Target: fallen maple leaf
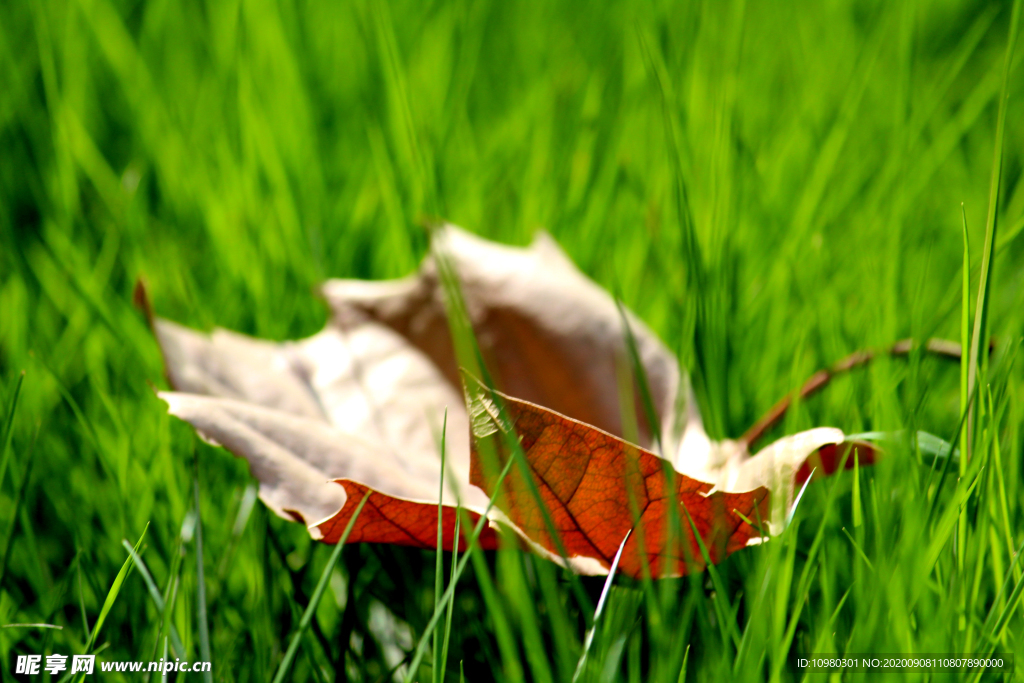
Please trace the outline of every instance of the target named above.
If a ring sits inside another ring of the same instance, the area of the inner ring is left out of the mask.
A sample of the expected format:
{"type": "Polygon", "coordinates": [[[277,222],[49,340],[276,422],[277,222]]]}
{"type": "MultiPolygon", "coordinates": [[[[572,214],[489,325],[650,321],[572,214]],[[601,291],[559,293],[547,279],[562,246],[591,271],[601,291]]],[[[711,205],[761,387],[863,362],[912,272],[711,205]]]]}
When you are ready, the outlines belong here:
{"type": "MultiPolygon", "coordinates": [[[[558,429],[592,448],[590,455],[535,440],[528,452],[542,469],[532,469],[562,534],[567,559],[547,530],[537,523],[540,507],[525,497],[521,475],[513,475],[504,509],[488,508],[489,481],[471,455],[469,421],[445,312],[443,289],[434,257],[428,257],[417,274],[392,282],[328,281],[322,289],[333,315],[321,333],[297,342],[271,343],[220,330],[208,336],[151,316],[174,392],[160,392],[171,413],[190,423],[203,438],[247,459],[265,503],[279,515],[305,523],[315,538],[336,542],[363,493],[372,493],[348,541],[382,542],[431,548],[436,546],[442,421],[447,417],[447,467],[444,479],[443,547],[452,548],[456,501],[476,519],[485,514],[492,524],[478,540],[484,549],[498,547],[497,527],[508,528],[538,552],[583,573],[606,573],[613,553],[635,520],[627,502],[634,497],[643,531],[632,538],[621,571],[638,577],[642,542],[655,575],[670,575],[703,564],[693,537],[676,552],[666,546],[666,509],[680,498],[714,560],[763,537],[742,519],[763,518],[766,531],[779,531],[791,506],[795,485],[808,477],[808,456],[818,452],[825,472],[838,466],[842,431],[821,428],[781,439],[751,458],[743,441],[711,442],[703,429],[693,398],[671,354],[646,326],[626,312],[662,430],[665,456],[677,474],[675,497],[667,493],[663,462],[653,452],[622,442],[622,416],[615,367],[627,358],[621,315],[612,298],[576,269],[548,236],[541,234],[528,249],[499,246],[449,226],[436,230],[434,249],[442,251],[458,277],[470,322],[498,386],[518,399],[504,400],[519,419],[513,428],[526,444],[541,422],[550,440],[558,429]],[[601,501],[600,515],[584,510],[589,498],[566,497],[559,481],[577,481],[601,501]],[[626,464],[640,474],[626,476],[626,464]]],[[[638,402],[632,408],[643,448],[657,441],[638,402]]]]}

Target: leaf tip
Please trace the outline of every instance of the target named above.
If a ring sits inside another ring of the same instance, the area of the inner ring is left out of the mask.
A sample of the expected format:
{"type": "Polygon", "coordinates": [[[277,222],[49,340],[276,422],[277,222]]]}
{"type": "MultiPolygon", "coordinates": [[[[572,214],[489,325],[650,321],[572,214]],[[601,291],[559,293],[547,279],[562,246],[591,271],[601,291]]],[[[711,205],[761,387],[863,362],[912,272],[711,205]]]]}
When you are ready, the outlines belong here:
{"type": "Polygon", "coordinates": [[[154,324],[155,317],[144,276],[140,275],[137,279],[133,288],[132,299],[133,305],[144,314],[148,325],[152,331],[154,324]]]}

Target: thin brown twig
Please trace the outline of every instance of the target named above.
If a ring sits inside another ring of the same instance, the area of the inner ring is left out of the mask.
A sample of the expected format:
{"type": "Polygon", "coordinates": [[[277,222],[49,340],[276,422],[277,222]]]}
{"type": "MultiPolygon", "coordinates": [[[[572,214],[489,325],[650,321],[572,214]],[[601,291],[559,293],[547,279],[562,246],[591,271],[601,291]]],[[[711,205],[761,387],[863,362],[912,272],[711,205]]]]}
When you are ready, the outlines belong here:
{"type": "MultiPolygon", "coordinates": [[[[853,353],[834,364],[830,368],[821,370],[812,375],[803,385],[798,392],[799,398],[803,400],[822,389],[836,376],[867,364],[879,354],[879,350],[861,350],[853,353]]],[[[749,449],[783,418],[793,401],[792,394],[782,398],[763,416],[746,431],[739,440],[749,449]]],[[[940,339],[929,339],[925,344],[924,352],[957,361],[961,358],[961,345],[952,341],[940,339]]],[[[887,351],[888,355],[896,357],[909,355],[915,347],[915,339],[904,339],[893,344],[887,351]]],[[[989,343],[989,353],[994,349],[994,340],[989,343]]]]}

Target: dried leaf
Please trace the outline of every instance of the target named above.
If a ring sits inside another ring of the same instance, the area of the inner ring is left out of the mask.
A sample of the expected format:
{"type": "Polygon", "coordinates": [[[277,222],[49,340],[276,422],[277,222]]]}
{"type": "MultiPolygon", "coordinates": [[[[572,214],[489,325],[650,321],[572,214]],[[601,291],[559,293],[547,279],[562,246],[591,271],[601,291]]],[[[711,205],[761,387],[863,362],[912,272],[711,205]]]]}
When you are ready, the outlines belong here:
{"type": "MultiPolygon", "coordinates": [[[[516,418],[514,424],[570,558],[562,560],[522,476],[514,473],[501,509],[491,508],[480,545],[498,547],[497,527],[507,528],[533,550],[583,573],[603,573],[638,511],[642,523],[623,555],[622,571],[638,576],[645,551],[656,575],[680,573],[688,560],[696,568],[703,562],[685,522],[686,543],[675,549],[667,547],[667,511],[676,498],[683,503],[715,561],[762,537],[745,519],[762,518],[770,531],[782,528],[795,486],[809,475],[808,456],[827,473],[837,468],[844,435],[837,429],[818,429],[784,438],[751,458],[741,442],[712,443],[704,431],[691,392],[672,355],[647,327],[627,312],[663,431],[661,439],[674,470],[649,449],[656,441],[639,402],[633,406],[642,448],[622,442],[622,414],[615,371],[627,360],[621,316],[612,298],[580,273],[545,234],[526,249],[495,245],[448,225],[434,236],[459,278],[471,322],[488,365],[516,418]],[[669,478],[675,479],[674,495],[668,495],[669,478]],[[767,486],[775,494],[770,510],[767,486]]],[[[206,336],[162,319],[152,319],[174,392],[160,392],[173,414],[190,423],[203,438],[248,459],[264,502],[279,515],[305,523],[314,537],[335,542],[364,492],[372,494],[349,540],[431,547],[436,545],[441,423],[447,409],[447,448],[443,520],[443,547],[451,548],[457,500],[474,521],[487,511],[488,495],[475,484],[491,484],[470,450],[470,424],[445,313],[444,296],[434,259],[428,256],[418,274],[392,282],[328,281],[322,290],[333,315],[323,331],[303,341],[272,343],[220,330],[206,336]]]]}

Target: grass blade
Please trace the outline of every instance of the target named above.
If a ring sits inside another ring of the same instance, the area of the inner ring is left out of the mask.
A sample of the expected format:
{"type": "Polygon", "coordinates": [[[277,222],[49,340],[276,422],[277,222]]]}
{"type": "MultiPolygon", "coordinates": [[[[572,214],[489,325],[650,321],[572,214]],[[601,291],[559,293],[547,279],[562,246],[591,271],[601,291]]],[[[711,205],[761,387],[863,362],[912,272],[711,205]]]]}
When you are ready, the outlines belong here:
{"type": "MultiPolygon", "coordinates": [[[[164,642],[164,646],[163,657],[162,661],[166,663],[168,660],[168,639],[165,635],[164,642]]],[[[164,667],[162,672],[161,679],[162,681],[166,682],[168,672],[166,667],[164,667]]]]}
{"type": "Polygon", "coordinates": [[[592,624],[586,633],[582,652],[572,679],[573,683],[577,681],[583,670],[596,632],[600,617],[604,609],[624,547],[632,532],[631,529],[623,539],[614,557],[596,607],[592,624]]]}
{"type": "MultiPolygon", "coordinates": [[[[442,573],[443,565],[442,561],[443,557],[442,547],[443,541],[443,503],[446,445],[447,408],[444,414],[442,428],[441,451],[441,462],[439,482],[439,489],[437,519],[437,537],[435,557],[435,574],[434,607],[437,612],[443,587],[443,580],[442,573]]],[[[432,680],[436,683],[440,683],[443,679],[443,671],[439,670],[442,648],[440,634],[435,630],[433,641],[433,661],[432,680]]]]}
{"type": "MultiPolygon", "coordinates": [[[[85,648],[85,652],[90,652],[95,644],[99,633],[107,617],[130,570],[133,563],[130,555],[123,564],[109,590],[85,648]]],[[[136,554],[140,547],[148,529],[148,522],[138,541],[134,547],[136,554]]]]}
{"type": "Polygon", "coordinates": [[[2,488],[3,483],[8,465],[8,461],[10,456],[10,446],[13,430],[14,419],[17,408],[21,390],[26,371],[22,370],[18,377],[6,417],[3,439],[0,446],[0,486],[2,488]]]}
{"type": "MultiPolygon", "coordinates": [[[[615,302],[623,325],[625,340],[633,376],[638,385],[647,425],[659,453],[664,458],[671,458],[671,454],[665,454],[660,422],[654,405],[646,370],[643,364],[636,339],[631,327],[626,310],[621,300],[616,298],[615,302]]],[[[632,406],[626,406],[624,410],[632,410],[632,406]]]]}
{"type": "Polygon", "coordinates": [[[923,565],[928,573],[933,569],[938,558],[960,516],[962,508],[981,479],[980,472],[974,479],[969,486],[961,486],[954,499],[950,503],[937,524],[932,540],[924,555],[923,565]]]}
{"type": "MultiPolygon", "coordinates": [[[[975,313],[968,370],[968,385],[973,387],[980,374],[984,375],[988,354],[982,350],[982,341],[988,339],[988,325],[989,283],[991,278],[993,249],[996,240],[998,204],[999,199],[1009,81],[1021,10],[1021,0],[1015,0],[1012,10],[1005,56],[996,127],[989,193],[985,235],[978,292],[975,313]]],[[[969,415],[967,429],[967,445],[970,450],[973,434],[973,421],[969,415]]],[[[969,459],[971,454],[969,449],[965,455],[969,459]]]]}
{"type": "MultiPolygon", "coordinates": [[[[166,604],[147,567],[141,557],[126,540],[122,540],[122,544],[126,549],[145,582],[149,593],[160,614],[162,621],[166,604]]],[[[172,649],[176,657],[185,658],[185,649],[176,628],[171,624],[169,633],[172,649]]]]}
{"type": "Polygon", "coordinates": [[[997,643],[1002,638],[1010,619],[1013,615],[1024,596],[1024,575],[1016,583],[1012,592],[1007,600],[1006,604],[988,634],[990,644],[987,650],[986,654],[990,654],[994,649],[997,643]]]}
{"type": "Polygon", "coordinates": [[[731,642],[738,649],[742,640],[735,619],[730,617],[733,613],[726,588],[712,560],[702,537],[696,525],[685,504],[681,499],[679,502],[686,517],[693,537],[697,543],[705,565],[704,569],[708,572],[716,592],[716,596],[714,601],[719,617],[723,643],[731,642]]]}
{"type": "Polygon", "coordinates": [[[331,575],[357,519],[371,494],[367,492],[353,513],[341,537],[337,543],[323,571],[313,594],[302,616],[298,627],[291,640],[285,655],[276,672],[273,683],[283,683],[287,676],[304,634],[311,622],[328,583],[331,575]]]}
{"type": "Polygon", "coordinates": [[[684,657],[677,681],[677,683],[685,683],[686,679],[689,652],[690,650],[690,645],[688,644],[684,653],[684,657]]]}
{"type": "MultiPolygon", "coordinates": [[[[211,662],[211,651],[207,607],[202,530],[200,494],[200,486],[198,472],[198,459],[197,456],[194,460],[194,498],[196,515],[195,530],[195,544],[197,579],[197,615],[199,634],[200,655],[205,662],[211,662]]],[[[203,677],[206,683],[212,683],[212,671],[207,670],[203,672],[203,677]]]]}
{"type": "MultiPolygon", "coordinates": [[[[505,479],[513,464],[515,458],[509,458],[495,483],[495,494],[491,496],[487,507],[475,525],[464,555],[458,563],[453,578],[441,599],[440,607],[446,607],[448,602],[453,598],[456,585],[472,555],[478,538],[484,526],[488,521],[488,515],[505,479]]],[[[406,674],[405,683],[412,683],[414,679],[414,673],[418,668],[426,651],[426,645],[433,632],[442,616],[442,612],[436,609],[427,625],[416,647],[414,656],[406,674]]]]}
{"type": "Polygon", "coordinates": [[[35,460],[32,456],[34,452],[38,433],[38,429],[27,451],[25,472],[18,486],[7,533],[3,541],[3,549],[0,553],[0,585],[5,575],[13,542],[15,529],[20,511],[26,495],[33,471],[35,460]]]}
{"type": "MultiPolygon", "coordinates": [[[[964,204],[961,202],[963,251],[962,283],[961,320],[961,349],[970,349],[970,260],[968,231],[964,204]]],[[[970,389],[968,365],[970,359],[960,358],[960,407],[961,417],[965,414],[968,408],[968,397],[970,389]]],[[[961,452],[966,452],[966,433],[961,437],[961,452]]],[[[960,471],[962,477],[966,463],[961,461],[960,471]]]]}
{"type": "MultiPolygon", "coordinates": [[[[444,635],[440,660],[441,678],[442,683],[444,679],[450,638],[451,634],[453,613],[454,609],[454,599],[448,601],[446,610],[444,635]]],[[[461,518],[460,509],[457,507],[453,542],[452,561],[449,580],[453,583],[455,581],[461,526],[461,518]]]]}
{"type": "MultiPolygon", "coordinates": [[[[995,624],[1001,621],[1006,612],[1006,604],[997,619],[996,615],[996,611],[999,604],[1008,587],[1010,586],[1014,572],[1018,571],[1022,555],[1024,555],[1024,544],[1022,544],[1015,553],[1010,567],[1000,588],[993,601],[990,609],[982,626],[982,631],[989,635],[994,634],[996,630],[995,624]]],[[[1016,591],[1016,584],[1013,590],[1016,591]]]]}
{"type": "Polygon", "coordinates": [[[853,524],[855,528],[861,526],[863,522],[863,517],[860,487],[860,473],[858,452],[856,448],[853,450],[854,464],[852,480],[853,480],[852,506],[853,516],[853,524]]]}
{"type": "Polygon", "coordinates": [[[841,530],[860,557],[871,571],[874,572],[874,566],[864,552],[860,546],[844,526],[841,530]]]}

